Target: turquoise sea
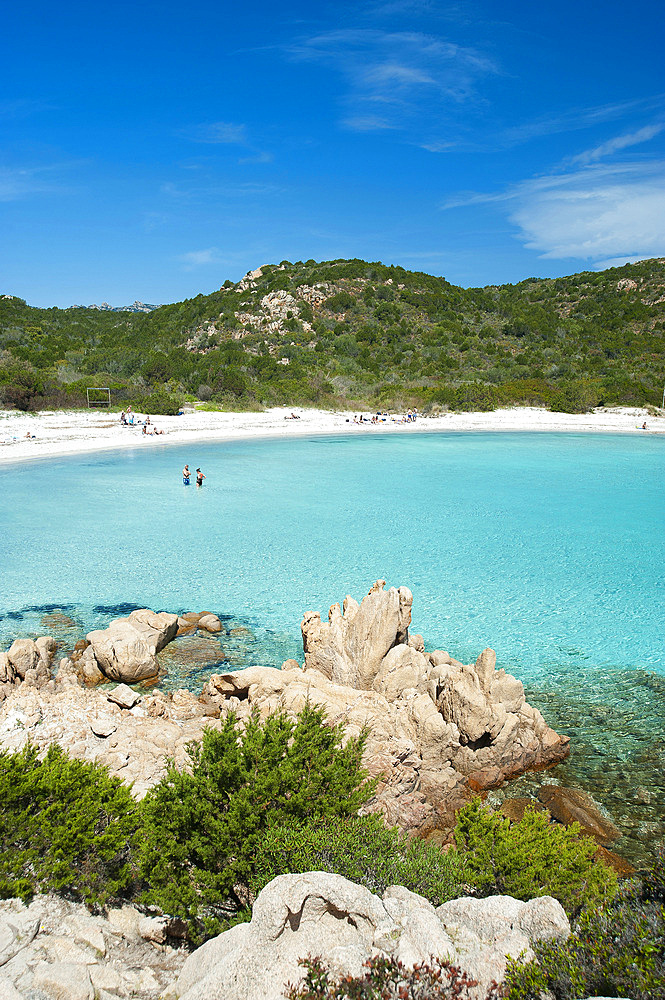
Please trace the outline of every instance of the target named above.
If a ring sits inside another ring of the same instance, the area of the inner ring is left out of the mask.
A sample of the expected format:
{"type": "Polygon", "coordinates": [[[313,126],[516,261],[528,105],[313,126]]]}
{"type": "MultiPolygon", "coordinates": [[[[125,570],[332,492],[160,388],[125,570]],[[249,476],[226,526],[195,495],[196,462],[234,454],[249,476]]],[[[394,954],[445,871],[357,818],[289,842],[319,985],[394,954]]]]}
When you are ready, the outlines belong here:
{"type": "Polygon", "coordinates": [[[198,686],[214,665],[280,664],[289,655],[303,660],[299,624],[304,610],[322,612],[349,593],[360,599],[377,578],[411,587],[414,597],[412,630],[423,633],[427,648],[441,648],[470,661],[488,644],[497,651],[498,663],[523,679],[529,696],[555,727],[572,735],[574,752],[554,776],[590,789],[625,831],[624,849],[635,857],[665,836],[665,649],[665,441],[649,436],[483,433],[381,435],[170,446],[0,467],[0,567],[0,648],[19,635],[55,634],[66,648],[88,630],[137,605],[172,611],[210,610],[222,615],[227,630],[213,649],[181,645],[182,656],[171,656],[165,686],[198,686]],[[183,486],[180,472],[185,462],[207,474],[203,489],[183,486]]]}

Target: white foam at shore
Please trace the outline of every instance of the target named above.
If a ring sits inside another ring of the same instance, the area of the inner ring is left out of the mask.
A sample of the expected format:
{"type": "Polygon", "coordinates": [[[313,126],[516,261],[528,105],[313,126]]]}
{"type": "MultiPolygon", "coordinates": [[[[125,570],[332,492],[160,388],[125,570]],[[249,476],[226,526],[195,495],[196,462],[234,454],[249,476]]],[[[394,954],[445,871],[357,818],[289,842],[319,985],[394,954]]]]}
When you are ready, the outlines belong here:
{"type": "Polygon", "coordinates": [[[259,412],[211,412],[190,410],[181,416],[156,416],[152,422],[164,435],[143,435],[141,426],[125,427],[120,424],[119,411],[47,411],[31,414],[14,411],[0,411],[0,463],[21,462],[25,460],[124,448],[140,449],[202,441],[319,435],[472,431],[497,431],[627,433],[645,434],[642,425],[646,420],[648,434],[665,434],[665,415],[651,418],[645,409],[624,407],[597,409],[588,414],[554,413],[544,409],[514,407],[490,412],[448,413],[432,417],[418,417],[417,423],[401,423],[391,417],[378,425],[353,423],[355,413],[299,408],[274,408],[259,412]],[[292,412],[300,416],[298,420],[289,419],[292,412]]]}

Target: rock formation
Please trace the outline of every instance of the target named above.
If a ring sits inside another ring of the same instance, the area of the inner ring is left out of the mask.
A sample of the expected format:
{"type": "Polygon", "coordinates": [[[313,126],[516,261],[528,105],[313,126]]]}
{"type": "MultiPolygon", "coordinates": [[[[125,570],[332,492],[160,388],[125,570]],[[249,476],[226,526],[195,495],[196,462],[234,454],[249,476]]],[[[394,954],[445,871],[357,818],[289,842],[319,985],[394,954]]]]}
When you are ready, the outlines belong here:
{"type": "Polygon", "coordinates": [[[312,872],[299,875],[281,875],[267,885],[254,902],[251,923],[239,925],[204,944],[188,958],[175,985],[165,993],[167,998],[189,1000],[282,1000],[286,983],[297,983],[304,976],[298,958],[318,955],[335,975],[360,976],[364,960],[379,953],[393,955],[406,966],[429,961],[432,957],[447,958],[478,980],[477,995],[482,997],[493,979],[500,981],[504,977],[507,954],[532,956],[531,945],[540,940],[566,940],[571,930],[561,905],[549,896],[523,903],[506,896],[455,900],[435,909],[427,900],[400,886],[388,887],[382,898],[336,874],[312,872]]]}
{"type": "Polygon", "coordinates": [[[369,729],[364,763],[370,775],[378,779],[377,794],[369,806],[403,829],[444,838],[454,824],[454,814],[476,791],[493,787],[528,769],[550,766],[568,755],[568,739],[550,730],[537,710],[526,703],[521,682],[499,669],[492,649],[483,651],[474,665],[464,665],[443,651],[425,652],[422,636],[410,634],[412,595],[406,587],[387,589],[379,580],[360,604],[348,596],[342,609],[334,604],[325,623],[317,613],[305,614],[302,624],[305,664],[287,660],[280,670],[263,666],[211,676],[199,699],[187,692],[141,694],[122,683],[113,690],[82,688],[111,678],[132,683],[141,678],[156,679],[157,653],[178,634],[186,635],[194,629],[214,632],[223,627],[218,617],[205,612],[177,616],[143,609],[88,635],[88,642],[77,643],[76,661],[64,657],[54,678],[50,670],[55,648],[54,639],[16,640],[0,661],[0,746],[16,749],[31,740],[44,749],[55,740],[74,756],[107,764],[112,772],[134,783],[134,793],[139,797],[163,775],[167,755],[184,765],[186,743],[199,738],[205,725],[218,725],[232,711],[241,724],[255,708],[263,715],[282,708],[295,717],[308,701],[323,707],[328,717],[354,735],[369,729]]]}
{"type": "Polygon", "coordinates": [[[177,937],[182,937],[184,928],[179,922],[147,918],[131,906],[109,910],[106,916],[94,916],[84,907],[53,896],[37,896],[28,906],[17,900],[0,900],[0,1000],[20,1000],[25,997],[59,1000],[88,1000],[133,997],[157,998],[176,978],[184,963],[188,952],[177,946],[177,937]]]}
{"type": "Polygon", "coordinates": [[[464,665],[443,651],[425,652],[421,636],[409,636],[412,596],[407,587],[384,589],[384,581],[378,581],[360,604],[348,596],[342,609],[334,604],[325,624],[317,613],[305,614],[302,624],[305,664],[302,670],[295,661],[287,661],[280,672],[255,666],[239,672],[212,675],[203,692],[214,703],[232,708],[241,720],[256,708],[264,715],[281,708],[295,716],[307,701],[323,706],[331,721],[344,723],[348,732],[357,735],[365,726],[370,730],[364,762],[371,776],[381,778],[372,808],[381,810],[389,823],[422,833],[452,826],[455,811],[476,791],[492,787],[529,769],[547,767],[566,758],[570,741],[550,730],[538,710],[526,704],[522,683],[497,668],[493,650],[483,650],[474,665],[464,665]]]}

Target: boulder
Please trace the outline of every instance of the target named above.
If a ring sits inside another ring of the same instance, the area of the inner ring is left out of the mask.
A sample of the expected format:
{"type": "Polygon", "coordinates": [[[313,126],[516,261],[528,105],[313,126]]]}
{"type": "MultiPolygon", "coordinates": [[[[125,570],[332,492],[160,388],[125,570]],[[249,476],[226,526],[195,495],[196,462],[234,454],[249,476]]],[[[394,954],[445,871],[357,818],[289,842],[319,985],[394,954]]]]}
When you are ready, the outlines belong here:
{"type": "Polygon", "coordinates": [[[14,668],[6,652],[0,652],[0,683],[9,683],[13,682],[16,676],[14,668]]]}
{"type": "Polygon", "coordinates": [[[599,808],[590,796],[581,790],[547,784],[540,787],[538,794],[539,800],[544,804],[553,818],[566,825],[576,822],[581,826],[583,833],[594,838],[604,847],[620,838],[620,832],[612,822],[600,812],[599,808]]]}
{"type": "Polygon", "coordinates": [[[157,676],[159,669],[157,653],[176,636],[178,628],[178,616],[164,612],[157,614],[147,609],[135,610],[126,618],[114,619],[107,629],[91,631],[87,636],[98,665],[107,678],[131,684],[157,676]]]}
{"type": "Polygon", "coordinates": [[[211,633],[216,633],[221,632],[223,628],[221,620],[215,614],[208,614],[201,617],[198,621],[198,628],[211,633]]]}
{"type": "Polygon", "coordinates": [[[15,674],[23,680],[28,670],[36,669],[40,659],[39,650],[33,640],[29,639],[16,639],[12,644],[7,652],[7,657],[12,667],[15,674]]]}
{"type": "Polygon", "coordinates": [[[113,702],[123,709],[130,709],[140,701],[140,696],[127,685],[121,684],[107,694],[108,701],[113,702]]]}
{"type": "Polygon", "coordinates": [[[337,875],[313,871],[302,875],[281,875],[266,886],[255,901],[251,923],[235,927],[203,945],[188,958],[171,994],[184,1000],[282,1000],[286,984],[301,982],[304,973],[297,959],[318,955],[334,976],[361,976],[366,959],[381,952],[394,956],[408,966],[438,958],[447,958],[479,980],[479,991],[485,991],[492,979],[502,979],[508,954],[517,955],[538,940],[563,940],[569,933],[568,922],[559,904],[549,897],[525,903],[506,897],[458,901],[435,910],[427,900],[402,887],[389,887],[381,898],[337,875]]]}

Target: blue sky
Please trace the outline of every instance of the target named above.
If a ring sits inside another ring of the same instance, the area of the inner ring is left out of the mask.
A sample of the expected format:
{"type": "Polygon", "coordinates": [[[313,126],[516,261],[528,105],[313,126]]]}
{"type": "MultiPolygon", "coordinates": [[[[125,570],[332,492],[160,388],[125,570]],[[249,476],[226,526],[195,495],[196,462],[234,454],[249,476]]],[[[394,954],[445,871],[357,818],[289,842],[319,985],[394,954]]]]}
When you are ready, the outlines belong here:
{"type": "Polygon", "coordinates": [[[20,295],[34,306],[175,301],[214,289],[264,262],[360,257],[438,274],[465,286],[518,281],[531,275],[556,276],[665,254],[665,20],[662,3],[648,2],[435,2],[408,0],[252,4],[134,0],[95,4],[26,0],[5,7],[0,48],[0,292],[20,295]]]}

